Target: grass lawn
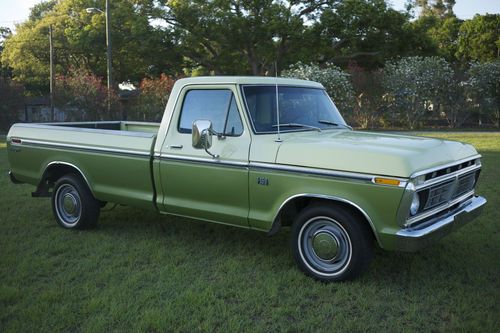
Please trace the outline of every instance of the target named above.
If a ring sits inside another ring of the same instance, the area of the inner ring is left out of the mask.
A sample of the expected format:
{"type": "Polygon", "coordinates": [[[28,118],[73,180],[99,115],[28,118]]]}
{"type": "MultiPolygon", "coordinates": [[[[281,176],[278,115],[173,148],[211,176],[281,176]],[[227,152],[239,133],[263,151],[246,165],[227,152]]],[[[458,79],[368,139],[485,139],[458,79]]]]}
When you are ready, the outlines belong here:
{"type": "Polygon", "coordinates": [[[294,265],[288,245],[288,230],[270,238],[262,233],[162,216],[154,212],[125,207],[102,213],[99,228],[89,231],[68,231],[57,226],[52,215],[49,199],[35,199],[30,197],[33,186],[11,184],[7,176],[8,167],[4,137],[0,141],[0,332],[113,332],[134,331],[147,332],[180,331],[266,332],[273,331],[421,332],[498,332],[500,325],[500,133],[447,133],[427,132],[422,135],[465,141],[474,144],[483,156],[483,170],[477,192],[485,196],[489,201],[481,217],[428,249],[412,254],[377,251],[371,269],[357,281],[339,284],[319,283],[301,274],[294,265]]]}

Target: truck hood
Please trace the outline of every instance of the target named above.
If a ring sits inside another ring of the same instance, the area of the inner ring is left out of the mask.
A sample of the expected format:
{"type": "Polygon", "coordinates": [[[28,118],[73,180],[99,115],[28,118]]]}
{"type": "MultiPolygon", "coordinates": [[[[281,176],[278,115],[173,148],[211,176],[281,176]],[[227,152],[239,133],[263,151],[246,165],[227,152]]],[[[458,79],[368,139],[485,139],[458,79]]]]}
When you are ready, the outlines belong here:
{"type": "Polygon", "coordinates": [[[342,130],[331,130],[320,132],[303,132],[292,135],[286,138],[279,148],[276,157],[276,163],[289,165],[382,175],[407,178],[415,172],[438,166],[474,156],[478,153],[471,145],[458,142],[429,138],[400,135],[342,130]]]}

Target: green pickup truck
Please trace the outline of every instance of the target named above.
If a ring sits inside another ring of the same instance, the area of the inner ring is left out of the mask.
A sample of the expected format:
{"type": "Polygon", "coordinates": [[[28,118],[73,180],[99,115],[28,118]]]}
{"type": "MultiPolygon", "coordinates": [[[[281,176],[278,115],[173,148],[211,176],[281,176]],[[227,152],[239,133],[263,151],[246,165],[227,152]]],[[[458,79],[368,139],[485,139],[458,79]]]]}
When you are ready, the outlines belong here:
{"type": "Polygon", "coordinates": [[[178,80],[173,88],[161,124],[128,121],[12,125],[7,137],[11,181],[36,185],[33,197],[50,197],[56,221],[64,228],[79,229],[96,226],[101,208],[108,202],[157,210],[161,213],[258,230],[273,235],[285,226],[291,228],[291,250],[298,267],[308,275],[323,281],[340,281],[354,278],[367,269],[372,258],[374,243],[386,250],[415,251],[442,237],[480,214],[486,200],[474,193],[481,167],[480,154],[469,144],[428,138],[353,131],[345,122],[321,84],[302,80],[256,77],[199,77],[178,80]]]}

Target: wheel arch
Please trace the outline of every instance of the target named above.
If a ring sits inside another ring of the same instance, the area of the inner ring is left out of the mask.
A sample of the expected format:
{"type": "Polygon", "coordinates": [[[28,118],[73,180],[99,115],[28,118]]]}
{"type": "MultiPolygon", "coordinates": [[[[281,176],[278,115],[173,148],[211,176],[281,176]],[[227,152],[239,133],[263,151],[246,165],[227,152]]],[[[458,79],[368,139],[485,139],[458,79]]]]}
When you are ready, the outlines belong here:
{"type": "Polygon", "coordinates": [[[268,235],[272,235],[278,232],[282,226],[291,226],[294,217],[300,210],[313,203],[319,203],[323,202],[327,204],[334,205],[348,210],[359,217],[368,225],[373,237],[380,246],[380,241],[377,235],[376,229],[370,216],[357,204],[349,200],[340,197],[308,193],[300,193],[287,198],[280,206],[273,220],[273,223],[268,235]]]}
{"type": "Polygon", "coordinates": [[[43,196],[48,193],[49,188],[61,177],[70,173],[73,173],[81,177],[93,195],[94,193],[91,185],[87,178],[80,168],[73,164],[68,162],[60,161],[53,161],[48,163],[44,169],[35,193],[39,195],[39,196],[43,196]]]}

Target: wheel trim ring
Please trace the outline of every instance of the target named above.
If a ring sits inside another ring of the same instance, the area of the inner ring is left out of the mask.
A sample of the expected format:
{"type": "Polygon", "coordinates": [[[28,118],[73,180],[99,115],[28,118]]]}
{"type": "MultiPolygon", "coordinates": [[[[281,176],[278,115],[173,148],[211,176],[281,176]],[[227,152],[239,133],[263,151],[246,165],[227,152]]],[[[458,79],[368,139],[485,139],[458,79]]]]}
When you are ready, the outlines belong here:
{"type": "Polygon", "coordinates": [[[298,245],[298,251],[303,263],[312,271],[316,274],[327,277],[333,277],[342,274],[348,267],[351,261],[352,257],[352,243],[348,234],[344,227],[340,223],[334,219],[330,217],[324,216],[316,216],[305,222],[300,231],[297,239],[298,245]],[[341,232],[345,235],[346,245],[348,245],[347,249],[347,256],[344,263],[342,264],[341,269],[333,272],[327,272],[319,270],[313,266],[312,266],[307,257],[304,253],[302,246],[303,239],[304,235],[304,231],[308,229],[309,225],[313,223],[321,220],[326,221],[333,224],[341,232]]]}
{"type": "Polygon", "coordinates": [[[80,196],[78,192],[75,187],[69,184],[62,184],[57,190],[55,194],[55,208],[59,221],[66,226],[71,227],[75,226],[79,221],[81,217],[82,209],[82,205],[80,196]],[[70,197],[74,200],[75,206],[74,212],[67,212],[65,205],[65,199],[70,197]]]}

